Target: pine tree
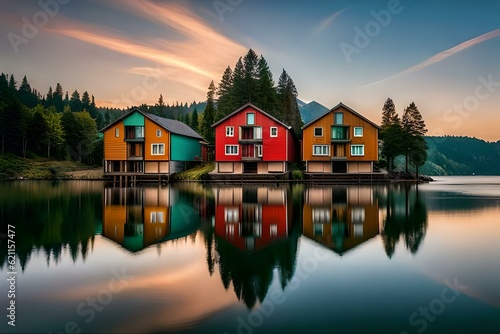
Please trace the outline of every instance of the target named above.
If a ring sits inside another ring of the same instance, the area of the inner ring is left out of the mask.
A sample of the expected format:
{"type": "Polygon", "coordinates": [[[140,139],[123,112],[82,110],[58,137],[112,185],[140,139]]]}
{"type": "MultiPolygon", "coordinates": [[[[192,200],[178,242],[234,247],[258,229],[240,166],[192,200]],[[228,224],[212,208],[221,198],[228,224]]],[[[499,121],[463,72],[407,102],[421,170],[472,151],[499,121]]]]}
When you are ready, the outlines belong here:
{"type": "Polygon", "coordinates": [[[45,107],[53,106],[53,91],[51,86],[50,85],[48,92],[46,96],[45,107]]]}
{"type": "Polygon", "coordinates": [[[419,166],[425,163],[426,155],[424,161],[420,158],[412,158],[412,156],[419,157],[424,156],[423,150],[427,150],[427,144],[423,141],[423,137],[427,131],[426,127],[421,114],[414,102],[413,102],[406,108],[405,108],[401,123],[404,134],[405,134],[403,138],[402,143],[406,158],[406,162],[405,166],[407,175],[408,172],[409,163],[413,161],[419,166]]]}
{"type": "Polygon", "coordinates": [[[232,80],[233,84],[232,93],[231,93],[233,100],[233,105],[236,109],[242,106],[249,101],[246,99],[245,82],[245,72],[241,56],[236,64],[233,72],[233,76],[232,80]]]}
{"type": "Polygon", "coordinates": [[[383,107],[382,110],[382,121],[381,128],[383,129],[388,126],[393,124],[400,123],[400,120],[398,115],[396,111],[395,105],[392,99],[388,98],[385,102],[383,107]]]}
{"type": "Polygon", "coordinates": [[[64,107],[63,96],[64,93],[62,87],[60,83],[57,83],[53,96],[53,104],[56,108],[57,112],[63,112],[64,107]]]}
{"type": "Polygon", "coordinates": [[[276,113],[277,104],[277,100],[276,91],[274,87],[274,82],[272,74],[265,58],[261,55],[258,61],[258,72],[256,100],[256,104],[262,109],[272,114],[276,113]]]}
{"type": "Polygon", "coordinates": [[[184,116],[183,121],[186,125],[190,126],[191,124],[191,118],[189,113],[186,113],[184,116]]]}
{"type": "Polygon", "coordinates": [[[284,68],[280,76],[277,89],[278,99],[278,110],[275,116],[286,124],[291,125],[296,135],[300,137],[301,129],[303,122],[300,114],[300,110],[297,103],[297,97],[298,93],[292,78],[288,74],[284,68]]]}
{"type": "Polygon", "coordinates": [[[399,116],[396,111],[395,105],[392,99],[388,98],[385,102],[382,109],[382,122],[381,126],[380,137],[383,142],[382,151],[382,155],[386,158],[388,166],[388,171],[393,169],[395,157],[405,153],[403,142],[405,135],[402,128],[399,116]]]}
{"type": "Polygon", "coordinates": [[[15,92],[17,89],[16,84],[17,86],[17,83],[15,79],[13,74],[11,75],[10,76],[8,88],[13,92],[15,92]]]}
{"type": "Polygon", "coordinates": [[[233,73],[229,65],[225,70],[223,74],[217,90],[217,112],[215,116],[215,121],[218,121],[226,116],[236,109],[232,93],[233,93],[233,73]]]}
{"type": "Polygon", "coordinates": [[[196,107],[192,113],[191,117],[191,121],[190,126],[193,130],[198,131],[199,125],[199,119],[198,121],[199,116],[196,107]]]}
{"type": "Polygon", "coordinates": [[[402,125],[405,132],[413,136],[423,136],[427,131],[425,123],[422,118],[421,114],[414,102],[412,102],[405,110],[402,119],[402,125]]]}
{"type": "Polygon", "coordinates": [[[201,124],[201,129],[200,127],[202,137],[209,143],[214,144],[215,140],[214,129],[211,127],[214,122],[215,113],[216,113],[214,102],[216,91],[215,86],[212,80],[208,88],[207,97],[207,105],[204,112],[201,124]]]}
{"type": "Polygon", "coordinates": [[[259,59],[256,53],[250,48],[243,60],[244,73],[243,88],[244,93],[243,97],[244,103],[250,102],[256,104],[257,83],[258,71],[258,63],[259,59]]]}
{"type": "Polygon", "coordinates": [[[70,99],[69,101],[69,105],[70,107],[73,112],[78,112],[83,110],[81,101],[80,100],[80,95],[78,91],[76,89],[72,94],[70,99]]]}
{"type": "Polygon", "coordinates": [[[82,94],[81,101],[83,108],[87,109],[88,110],[91,104],[89,93],[86,91],[82,94]]]}

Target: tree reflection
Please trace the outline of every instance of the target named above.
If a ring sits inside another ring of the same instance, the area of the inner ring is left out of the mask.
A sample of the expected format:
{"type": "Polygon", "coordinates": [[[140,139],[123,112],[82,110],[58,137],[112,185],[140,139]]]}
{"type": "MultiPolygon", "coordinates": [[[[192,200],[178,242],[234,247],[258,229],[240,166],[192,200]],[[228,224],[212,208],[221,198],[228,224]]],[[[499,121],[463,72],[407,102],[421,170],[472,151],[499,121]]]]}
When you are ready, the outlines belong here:
{"type": "MultiPolygon", "coordinates": [[[[48,267],[52,259],[56,265],[61,259],[63,252],[68,251],[74,263],[80,255],[84,262],[93,246],[95,232],[99,224],[102,208],[101,184],[77,181],[73,182],[48,182],[26,181],[4,184],[0,197],[0,219],[6,234],[7,224],[15,225],[15,235],[16,255],[22,270],[24,271],[33,252],[44,252],[48,267]]],[[[0,265],[2,269],[7,260],[8,253],[7,248],[2,246],[0,250],[0,265]]]]}
{"type": "Polygon", "coordinates": [[[424,238],[427,230],[427,208],[424,200],[418,191],[418,185],[400,184],[402,185],[391,185],[388,189],[386,204],[387,215],[383,223],[384,228],[381,234],[387,256],[391,259],[395,251],[395,247],[402,236],[405,246],[412,254],[416,254],[420,245],[424,238]]]}
{"type": "Polygon", "coordinates": [[[235,188],[215,189],[215,222],[214,227],[206,228],[204,233],[207,251],[207,264],[210,274],[214,273],[214,268],[217,263],[222,283],[226,291],[232,285],[238,300],[243,301],[249,309],[254,307],[257,302],[262,302],[266,296],[274,277],[275,268],[281,285],[284,289],[295,272],[295,267],[299,232],[290,229],[293,210],[287,189],[265,188],[235,188]]]}

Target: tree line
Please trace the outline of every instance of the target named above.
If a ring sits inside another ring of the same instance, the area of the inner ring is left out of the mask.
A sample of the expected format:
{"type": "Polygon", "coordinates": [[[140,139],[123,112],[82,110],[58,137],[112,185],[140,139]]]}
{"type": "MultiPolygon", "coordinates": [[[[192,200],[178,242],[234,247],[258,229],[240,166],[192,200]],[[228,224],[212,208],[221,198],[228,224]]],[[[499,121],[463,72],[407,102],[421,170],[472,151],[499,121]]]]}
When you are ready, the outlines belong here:
{"type": "Polygon", "coordinates": [[[295,133],[299,135],[303,124],[296,98],[298,93],[292,78],[288,74],[284,68],[276,86],[273,77],[266,60],[262,55],[257,55],[251,48],[245,56],[239,58],[232,70],[229,65],[225,70],[217,87],[212,79],[209,85],[207,95],[207,104],[200,122],[200,134],[210,143],[214,143],[214,130],[211,126],[243,105],[250,102],[284,123],[292,126],[295,133]]]}
{"type": "Polygon", "coordinates": [[[180,120],[198,131],[201,117],[196,110],[205,108],[206,103],[194,101],[190,104],[176,102],[171,105],[165,103],[161,94],[158,103],[151,105],[144,104],[123,108],[109,108],[97,107],[93,96],[86,91],[81,94],[76,90],[70,95],[68,91],[64,92],[61,84],[57,83],[54,89],[50,86],[45,96],[31,86],[25,75],[19,87],[14,75],[0,74],[0,129],[1,155],[9,153],[24,157],[46,157],[52,159],[69,159],[90,164],[102,164],[103,143],[98,131],[125,114],[132,108],[136,107],[145,112],[152,113],[162,117],[180,120]]]}
{"type": "Polygon", "coordinates": [[[380,137],[383,143],[381,152],[387,163],[388,170],[392,170],[394,166],[394,159],[401,155],[405,156],[405,164],[406,174],[408,174],[410,164],[415,166],[418,177],[418,168],[424,164],[427,159],[427,152],[428,146],[423,137],[427,131],[425,123],[419,110],[414,102],[404,109],[401,120],[396,110],[395,104],[392,99],[388,98],[385,102],[382,111],[382,119],[380,137]]]}

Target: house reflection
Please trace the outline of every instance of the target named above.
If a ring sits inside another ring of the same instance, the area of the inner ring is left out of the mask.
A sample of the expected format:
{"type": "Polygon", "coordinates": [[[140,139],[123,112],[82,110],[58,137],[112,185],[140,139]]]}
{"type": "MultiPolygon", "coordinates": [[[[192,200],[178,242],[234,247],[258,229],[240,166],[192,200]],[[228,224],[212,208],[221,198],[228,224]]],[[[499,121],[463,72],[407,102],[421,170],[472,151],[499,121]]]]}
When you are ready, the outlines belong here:
{"type": "MultiPolygon", "coordinates": [[[[274,277],[274,270],[277,269],[279,279],[283,288],[287,285],[295,270],[298,237],[298,233],[292,233],[291,226],[292,205],[287,188],[255,187],[214,188],[215,200],[215,217],[214,230],[215,238],[213,242],[222,282],[227,290],[232,283],[237,298],[245,303],[248,308],[252,308],[257,302],[262,302],[266,296],[270,285],[274,277]]],[[[207,260],[210,268],[212,254],[208,251],[213,247],[207,244],[207,260]]]]}
{"type": "Polygon", "coordinates": [[[379,223],[378,202],[372,187],[346,186],[336,186],[321,188],[309,188],[304,191],[303,221],[302,234],[331,249],[341,255],[379,234],[379,223]]]}
{"type": "Polygon", "coordinates": [[[180,193],[171,187],[161,187],[125,188],[104,188],[103,235],[119,244],[130,252],[137,252],[153,244],[175,239],[189,235],[198,229],[200,221],[198,209],[194,207],[194,196],[185,191],[180,193]]]}

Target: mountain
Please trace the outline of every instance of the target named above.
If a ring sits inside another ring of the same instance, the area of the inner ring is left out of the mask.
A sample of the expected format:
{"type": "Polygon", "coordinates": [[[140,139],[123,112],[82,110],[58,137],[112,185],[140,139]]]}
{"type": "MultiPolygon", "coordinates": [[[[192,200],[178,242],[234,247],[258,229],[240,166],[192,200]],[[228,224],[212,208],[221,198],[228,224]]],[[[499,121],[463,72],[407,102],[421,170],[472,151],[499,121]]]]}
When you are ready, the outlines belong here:
{"type": "Polygon", "coordinates": [[[500,175],[500,141],[496,142],[487,142],[480,139],[468,137],[446,136],[442,137],[424,137],[429,147],[428,152],[428,158],[426,163],[420,170],[422,174],[431,175],[500,175]]]}
{"type": "Polygon", "coordinates": [[[302,119],[304,123],[305,124],[323,114],[330,110],[329,109],[315,101],[310,101],[312,102],[307,103],[297,98],[297,104],[298,104],[302,119]]]}

